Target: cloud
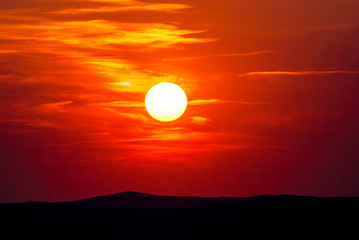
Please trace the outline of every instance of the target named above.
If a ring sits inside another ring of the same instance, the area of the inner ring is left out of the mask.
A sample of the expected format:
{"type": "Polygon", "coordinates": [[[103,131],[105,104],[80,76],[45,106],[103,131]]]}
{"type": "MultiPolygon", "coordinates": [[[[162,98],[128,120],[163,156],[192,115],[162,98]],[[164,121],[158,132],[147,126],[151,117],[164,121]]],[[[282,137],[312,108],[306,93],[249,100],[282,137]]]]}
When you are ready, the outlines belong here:
{"type": "Polygon", "coordinates": [[[221,54],[217,54],[201,56],[188,57],[174,58],[165,58],[161,60],[163,61],[188,61],[205,59],[210,58],[229,57],[237,57],[252,56],[264,54],[277,52],[278,51],[266,50],[264,51],[257,51],[242,53],[237,53],[221,54]]]}
{"type": "Polygon", "coordinates": [[[72,8],[54,11],[51,13],[64,14],[69,14],[88,13],[103,12],[101,13],[112,12],[135,11],[149,11],[172,12],[177,12],[175,11],[191,8],[189,5],[182,4],[160,3],[146,3],[138,1],[120,1],[98,0],[92,2],[102,2],[108,4],[105,6],[99,6],[91,8],[85,8],[87,7],[79,8],[72,8]]]}
{"type": "Polygon", "coordinates": [[[116,45],[135,46],[146,48],[157,48],[168,47],[177,44],[183,44],[200,43],[213,41],[213,39],[191,37],[185,36],[191,34],[200,33],[204,30],[188,30],[180,29],[173,25],[160,23],[122,23],[105,20],[91,20],[87,21],[71,21],[65,22],[51,21],[39,24],[20,24],[16,25],[12,24],[4,24],[0,26],[0,39],[25,40],[31,40],[41,42],[47,42],[60,43],[78,46],[84,48],[112,48],[116,45]]]}
{"type": "Polygon", "coordinates": [[[190,117],[194,123],[199,124],[205,124],[209,119],[204,117],[196,116],[192,116],[194,117],[190,117]]]}
{"type": "Polygon", "coordinates": [[[114,12],[154,11],[165,12],[174,12],[185,9],[191,8],[191,6],[177,3],[150,3],[134,0],[71,0],[57,1],[35,0],[28,4],[22,3],[18,0],[16,0],[1,6],[5,13],[14,14],[28,14],[33,13],[42,14],[46,13],[55,14],[75,14],[79,13],[114,12]]]}
{"type": "Polygon", "coordinates": [[[142,114],[132,113],[121,112],[117,112],[118,115],[121,116],[122,116],[136,120],[142,121],[144,122],[148,121],[148,118],[142,114]]]}
{"type": "Polygon", "coordinates": [[[135,108],[141,108],[145,107],[145,106],[144,102],[136,101],[111,101],[113,102],[98,103],[94,103],[93,105],[109,107],[115,107],[115,108],[119,107],[123,107],[128,108],[126,107],[135,108]]]}
{"type": "Polygon", "coordinates": [[[0,49],[0,54],[5,54],[18,53],[21,51],[17,50],[12,50],[0,49]]]}
{"type": "Polygon", "coordinates": [[[194,154],[201,154],[205,159],[209,153],[210,154],[214,152],[223,151],[245,149],[285,148],[284,146],[258,143],[259,136],[251,136],[235,133],[209,132],[195,131],[192,129],[180,128],[182,129],[157,129],[151,130],[148,136],[144,138],[135,138],[126,140],[119,142],[121,146],[131,152],[131,159],[138,159],[142,161],[145,159],[148,164],[152,166],[158,166],[160,160],[171,161],[188,162],[188,157],[194,154]],[[253,140],[248,142],[249,139],[253,140]]]}
{"type": "Polygon", "coordinates": [[[56,110],[60,110],[58,109],[69,104],[73,103],[73,101],[59,101],[61,102],[50,103],[42,104],[41,107],[47,109],[56,110]]]}
{"type": "Polygon", "coordinates": [[[312,71],[266,71],[250,72],[237,75],[241,77],[243,76],[260,75],[319,75],[338,74],[358,74],[359,72],[359,71],[351,71],[341,70],[323,71],[319,70],[316,70],[312,71]]]}
{"type": "Polygon", "coordinates": [[[188,105],[202,105],[211,104],[218,103],[221,101],[217,99],[200,99],[198,100],[192,100],[188,102],[188,105]]]}
{"type": "Polygon", "coordinates": [[[357,29],[359,27],[359,23],[344,23],[340,24],[330,24],[326,25],[310,26],[296,29],[284,30],[286,29],[280,30],[265,31],[257,32],[252,32],[252,34],[269,35],[277,35],[296,34],[300,34],[316,32],[338,31],[345,30],[357,29]]]}
{"type": "Polygon", "coordinates": [[[268,102],[264,102],[246,101],[226,100],[216,99],[199,99],[197,100],[192,100],[188,102],[188,105],[195,106],[201,105],[216,104],[235,104],[258,105],[269,104],[268,102]]]}
{"type": "Polygon", "coordinates": [[[78,60],[85,68],[99,79],[101,79],[102,87],[105,87],[117,92],[145,93],[154,85],[161,82],[169,82],[178,83],[182,81],[182,79],[176,75],[163,73],[159,71],[154,71],[143,69],[138,68],[135,63],[128,61],[120,59],[112,58],[106,57],[108,58],[94,58],[90,56],[84,56],[82,60],[78,60]]]}

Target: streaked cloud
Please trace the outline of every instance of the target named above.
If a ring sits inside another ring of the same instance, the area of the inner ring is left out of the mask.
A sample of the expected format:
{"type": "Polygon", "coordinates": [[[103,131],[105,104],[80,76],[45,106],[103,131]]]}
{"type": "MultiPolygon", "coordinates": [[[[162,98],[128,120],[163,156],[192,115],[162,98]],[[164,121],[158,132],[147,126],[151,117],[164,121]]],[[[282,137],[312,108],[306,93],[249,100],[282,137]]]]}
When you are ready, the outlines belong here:
{"type": "Polygon", "coordinates": [[[10,15],[36,15],[72,14],[83,14],[100,13],[123,12],[157,11],[158,12],[168,12],[173,13],[180,10],[191,8],[189,5],[176,3],[151,3],[134,0],[121,0],[117,1],[113,0],[77,0],[55,1],[34,0],[31,4],[16,3],[16,0],[14,5],[9,4],[9,7],[4,9],[3,13],[10,15]],[[32,7],[35,5],[36,3],[36,7],[32,7]]]}
{"type": "Polygon", "coordinates": [[[338,74],[358,74],[359,72],[359,71],[355,71],[339,70],[333,70],[327,71],[319,70],[316,70],[312,71],[262,71],[250,72],[237,75],[241,77],[243,76],[260,75],[319,75],[338,74]]]}
{"type": "Polygon", "coordinates": [[[93,104],[99,106],[112,107],[122,107],[141,108],[145,107],[145,106],[144,102],[136,101],[112,101],[114,102],[99,103],[95,103],[93,104]]]}
{"type": "Polygon", "coordinates": [[[266,50],[264,51],[257,51],[242,53],[237,53],[221,54],[217,54],[201,56],[186,57],[174,58],[165,58],[161,60],[163,61],[188,61],[205,59],[210,58],[229,57],[238,57],[251,56],[264,54],[273,53],[277,52],[278,51],[266,50]]]}
{"type": "Polygon", "coordinates": [[[214,99],[199,99],[197,100],[192,100],[188,102],[188,105],[196,106],[199,105],[218,104],[253,104],[257,105],[270,104],[267,102],[243,101],[230,100],[214,99]]]}
{"type": "Polygon", "coordinates": [[[146,122],[147,120],[148,122],[148,118],[145,115],[141,114],[131,113],[121,112],[117,112],[118,115],[133,119],[146,122]]]}
{"type": "Polygon", "coordinates": [[[84,55],[76,60],[86,71],[90,72],[100,80],[99,83],[101,87],[113,90],[113,91],[120,92],[145,93],[154,85],[161,82],[168,82],[179,83],[183,81],[182,78],[173,74],[169,74],[158,71],[153,71],[145,69],[139,69],[135,63],[123,59],[111,58],[105,58],[93,57],[84,55]]]}
{"type": "Polygon", "coordinates": [[[200,99],[198,100],[192,100],[188,102],[188,105],[197,105],[212,104],[217,103],[221,100],[215,99],[200,99]]]}
{"type": "Polygon", "coordinates": [[[252,32],[252,34],[269,35],[276,35],[297,34],[302,34],[316,32],[340,31],[343,30],[354,30],[358,28],[359,28],[359,23],[341,23],[339,24],[321,25],[304,27],[295,29],[282,29],[267,31],[256,32],[252,32]]]}
{"type": "Polygon", "coordinates": [[[74,21],[62,22],[52,21],[40,24],[18,24],[0,25],[1,32],[0,39],[23,40],[34,40],[42,42],[54,42],[78,46],[84,48],[114,48],[113,44],[118,45],[137,46],[145,48],[155,48],[168,47],[172,45],[179,44],[201,43],[206,42],[213,41],[213,39],[205,38],[187,37],[186,35],[204,32],[201,30],[188,30],[180,29],[174,25],[159,23],[122,23],[105,20],[91,20],[87,21],[74,21]]]}
{"type": "Polygon", "coordinates": [[[44,130],[51,129],[61,129],[62,127],[61,125],[53,123],[50,122],[45,120],[31,119],[13,119],[11,120],[1,120],[0,123],[0,131],[15,132],[31,132],[44,130]]]}
{"type": "Polygon", "coordinates": [[[199,124],[204,124],[209,121],[209,119],[204,117],[196,116],[192,116],[194,117],[190,117],[194,123],[199,124]]]}
{"type": "Polygon", "coordinates": [[[61,101],[59,102],[49,103],[41,104],[40,107],[43,111],[50,112],[56,112],[65,111],[64,107],[67,105],[68,105],[73,103],[73,101],[61,101]]]}
{"type": "Polygon", "coordinates": [[[17,50],[12,50],[0,49],[0,54],[5,54],[14,53],[18,53],[21,51],[17,50]]]}
{"type": "Polygon", "coordinates": [[[182,4],[164,3],[148,3],[132,0],[121,1],[101,0],[94,1],[95,2],[100,2],[107,3],[107,6],[102,6],[90,8],[73,8],[60,10],[56,11],[52,11],[52,13],[65,14],[89,13],[100,12],[106,13],[107,12],[111,12],[134,11],[153,11],[174,12],[180,10],[191,8],[189,5],[182,4]]]}

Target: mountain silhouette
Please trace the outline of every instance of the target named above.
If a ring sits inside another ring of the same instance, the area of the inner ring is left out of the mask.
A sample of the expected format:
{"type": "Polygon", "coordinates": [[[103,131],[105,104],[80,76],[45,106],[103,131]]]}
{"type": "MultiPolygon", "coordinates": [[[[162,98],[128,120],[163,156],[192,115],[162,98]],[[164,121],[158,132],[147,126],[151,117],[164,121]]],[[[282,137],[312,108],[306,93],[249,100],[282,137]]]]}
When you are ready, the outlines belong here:
{"type": "Polygon", "coordinates": [[[35,202],[0,204],[0,216],[2,220],[2,229],[14,233],[21,229],[29,233],[37,234],[45,230],[54,233],[63,234],[76,233],[84,236],[122,234],[131,234],[132,237],[139,234],[147,236],[151,235],[168,234],[173,237],[181,235],[186,236],[194,232],[200,236],[236,236],[246,233],[256,234],[262,233],[290,231],[298,234],[308,232],[316,232],[322,235],[336,230],[342,234],[349,233],[358,227],[359,199],[355,197],[347,198],[332,198],[289,195],[265,195],[246,198],[224,197],[213,198],[172,196],[161,196],[136,192],[123,192],[116,194],[101,196],[75,201],[50,203],[46,202],[35,202]]]}

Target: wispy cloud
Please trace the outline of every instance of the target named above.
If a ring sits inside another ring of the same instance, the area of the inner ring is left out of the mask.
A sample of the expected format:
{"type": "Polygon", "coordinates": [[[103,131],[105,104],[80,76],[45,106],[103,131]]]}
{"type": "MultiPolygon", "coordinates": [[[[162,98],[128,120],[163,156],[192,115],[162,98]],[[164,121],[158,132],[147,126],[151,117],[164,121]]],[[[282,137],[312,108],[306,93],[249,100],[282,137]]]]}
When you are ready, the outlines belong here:
{"type": "Polygon", "coordinates": [[[219,103],[220,100],[218,99],[199,99],[197,100],[192,100],[188,102],[188,105],[199,105],[212,104],[219,103]]]}
{"type": "Polygon", "coordinates": [[[102,13],[110,12],[133,11],[152,11],[173,12],[177,12],[175,11],[191,8],[189,5],[182,4],[164,3],[146,3],[138,1],[113,1],[105,0],[107,1],[100,0],[99,0],[93,2],[102,2],[107,3],[107,6],[103,6],[90,8],[73,8],[60,10],[56,11],[52,11],[52,13],[63,14],[91,13],[98,12],[104,12],[102,13]]]}
{"type": "Polygon", "coordinates": [[[109,107],[124,107],[137,108],[141,108],[145,107],[145,106],[144,102],[136,101],[111,101],[113,102],[98,103],[94,103],[93,105],[109,107]]]}
{"type": "Polygon", "coordinates": [[[189,5],[176,3],[151,3],[134,0],[90,0],[92,1],[84,0],[77,0],[55,1],[35,0],[32,3],[37,3],[35,8],[33,4],[23,4],[19,3],[12,6],[9,3],[9,8],[4,7],[3,14],[14,15],[36,15],[40,16],[44,15],[65,14],[83,14],[100,13],[123,12],[136,12],[145,11],[168,12],[173,13],[180,10],[191,8],[189,5]]]}
{"type": "Polygon", "coordinates": [[[65,111],[65,106],[73,103],[73,101],[62,101],[58,102],[50,103],[41,104],[40,107],[43,110],[41,111],[50,112],[58,112],[65,111]]]}
{"type": "Polygon", "coordinates": [[[134,113],[118,112],[117,113],[118,115],[133,119],[145,122],[149,120],[148,119],[145,115],[141,114],[134,113]]]}
{"type": "Polygon", "coordinates": [[[320,32],[337,31],[355,29],[359,28],[359,23],[344,23],[340,24],[322,25],[315,26],[311,26],[300,28],[294,29],[290,29],[290,30],[286,29],[280,30],[282,29],[276,30],[266,31],[256,32],[252,32],[252,34],[269,35],[276,35],[297,34],[302,34],[316,32],[320,32]]]}
{"type": "Polygon", "coordinates": [[[146,48],[155,48],[168,47],[177,44],[182,44],[199,43],[213,41],[213,39],[204,38],[188,37],[186,35],[204,32],[201,30],[188,30],[180,29],[173,25],[160,23],[122,23],[105,20],[92,20],[88,21],[82,21],[60,22],[53,21],[37,25],[29,24],[20,24],[16,25],[12,24],[5,24],[0,26],[1,31],[0,35],[0,39],[22,40],[34,40],[42,42],[55,42],[89,48],[113,48],[113,44],[121,45],[134,46],[146,48]]]}
{"type": "Polygon", "coordinates": [[[174,58],[165,58],[161,60],[163,61],[188,61],[205,59],[210,58],[229,57],[237,57],[252,56],[265,54],[272,53],[274,53],[278,51],[269,50],[265,50],[263,51],[257,51],[241,53],[236,53],[220,54],[216,54],[201,56],[186,57],[174,58]]]}
{"type": "Polygon", "coordinates": [[[200,99],[196,100],[192,100],[188,102],[188,105],[197,106],[195,105],[200,105],[217,104],[246,104],[250,105],[251,104],[258,105],[269,104],[268,102],[264,102],[246,101],[226,100],[218,99],[217,99],[200,99]]]}
{"type": "Polygon", "coordinates": [[[192,116],[194,117],[190,117],[194,123],[199,124],[204,124],[209,121],[209,119],[204,117],[196,116],[192,116]]]}
{"type": "Polygon", "coordinates": [[[24,132],[45,130],[54,128],[55,129],[60,129],[62,126],[58,124],[52,123],[48,121],[44,120],[32,119],[14,119],[10,120],[1,120],[0,123],[0,131],[8,131],[13,132],[15,131],[24,132]]]}
{"type": "Polygon", "coordinates": [[[0,49],[0,54],[5,54],[14,53],[18,53],[22,51],[17,50],[12,50],[0,49]]]}
{"type": "Polygon", "coordinates": [[[78,60],[82,66],[102,80],[102,86],[118,92],[129,92],[144,93],[148,91],[152,86],[160,82],[171,82],[176,83],[181,82],[181,78],[177,76],[172,74],[168,74],[157,71],[153,71],[144,69],[140,69],[132,62],[121,59],[106,57],[108,58],[94,58],[90,56],[84,56],[82,60],[78,60]]]}
{"type": "Polygon", "coordinates": [[[320,70],[315,70],[311,71],[262,71],[250,72],[237,75],[241,77],[243,76],[260,75],[319,75],[338,74],[358,74],[359,72],[359,71],[355,71],[339,70],[324,71],[320,70]]]}

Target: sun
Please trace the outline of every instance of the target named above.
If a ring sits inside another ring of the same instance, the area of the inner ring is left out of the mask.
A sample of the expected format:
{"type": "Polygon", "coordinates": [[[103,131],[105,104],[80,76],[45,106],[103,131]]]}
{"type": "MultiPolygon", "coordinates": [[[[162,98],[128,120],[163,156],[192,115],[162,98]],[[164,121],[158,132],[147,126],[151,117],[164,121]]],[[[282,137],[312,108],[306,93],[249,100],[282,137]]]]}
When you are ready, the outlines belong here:
{"type": "Polygon", "coordinates": [[[145,105],[148,112],[153,118],[159,121],[166,122],[174,121],[175,120],[182,116],[186,109],[187,105],[187,98],[185,92],[177,85],[172,83],[166,82],[162,82],[152,87],[148,92],[145,99],[145,105]]]}

